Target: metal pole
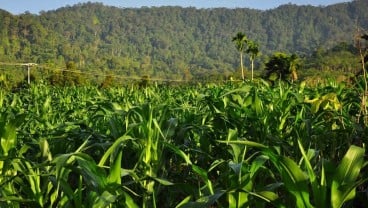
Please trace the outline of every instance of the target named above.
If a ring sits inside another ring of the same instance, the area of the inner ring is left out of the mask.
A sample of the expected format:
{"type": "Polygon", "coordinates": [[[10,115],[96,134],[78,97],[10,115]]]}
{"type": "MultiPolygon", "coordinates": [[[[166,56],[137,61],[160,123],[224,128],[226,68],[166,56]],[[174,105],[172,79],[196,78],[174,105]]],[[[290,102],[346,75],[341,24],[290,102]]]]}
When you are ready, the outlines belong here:
{"type": "Polygon", "coordinates": [[[33,63],[6,63],[0,62],[0,65],[7,65],[22,66],[27,66],[27,69],[28,73],[27,71],[28,77],[27,75],[28,79],[27,77],[28,84],[30,84],[30,78],[31,76],[30,71],[32,66],[36,66],[39,64],[33,63]]]}

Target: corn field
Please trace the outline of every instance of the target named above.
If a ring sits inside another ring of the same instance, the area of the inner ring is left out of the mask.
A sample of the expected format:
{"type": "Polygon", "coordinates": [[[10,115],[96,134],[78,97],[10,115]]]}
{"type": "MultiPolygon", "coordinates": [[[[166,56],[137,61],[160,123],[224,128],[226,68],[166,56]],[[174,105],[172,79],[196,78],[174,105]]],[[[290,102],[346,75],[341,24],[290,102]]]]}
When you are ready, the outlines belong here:
{"type": "Polygon", "coordinates": [[[76,87],[62,88],[36,84],[17,92],[0,90],[0,133],[1,137],[0,160],[0,207],[142,207],[146,208],[163,207],[309,207],[333,208],[365,206],[368,199],[368,159],[366,155],[368,132],[361,104],[362,87],[346,85],[332,81],[317,87],[309,87],[304,84],[292,84],[279,83],[274,86],[260,80],[249,83],[207,84],[181,87],[150,86],[143,88],[133,86],[105,89],[93,87],[76,87]]]}

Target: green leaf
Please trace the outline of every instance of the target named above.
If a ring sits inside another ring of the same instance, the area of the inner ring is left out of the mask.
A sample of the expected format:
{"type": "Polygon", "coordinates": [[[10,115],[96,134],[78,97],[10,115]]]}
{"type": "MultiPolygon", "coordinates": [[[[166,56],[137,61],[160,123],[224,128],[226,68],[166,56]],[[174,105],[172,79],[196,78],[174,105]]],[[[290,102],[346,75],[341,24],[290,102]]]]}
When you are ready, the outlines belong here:
{"type": "Polygon", "coordinates": [[[268,148],[268,147],[262,144],[256,142],[245,140],[229,141],[218,140],[216,141],[220,143],[233,144],[238,144],[245,145],[253,147],[262,148],[268,148]]]}
{"type": "Polygon", "coordinates": [[[103,166],[106,162],[109,157],[116,151],[119,151],[120,149],[120,145],[125,142],[129,140],[134,140],[134,139],[128,136],[123,136],[119,138],[112,144],[101,158],[99,163],[98,164],[99,166],[103,166]]]}
{"type": "Polygon", "coordinates": [[[222,159],[218,159],[220,160],[216,160],[213,162],[212,163],[210,166],[210,169],[209,167],[208,172],[210,172],[220,165],[224,163],[226,163],[226,161],[222,159]]]}
{"type": "Polygon", "coordinates": [[[263,105],[262,101],[259,97],[257,93],[255,93],[254,98],[254,102],[252,104],[252,108],[255,109],[257,115],[261,115],[261,114],[263,111],[263,105]]]}
{"type": "MultiPolygon", "coordinates": [[[[324,166],[322,161],[321,180],[320,184],[319,182],[318,184],[317,178],[314,172],[314,170],[309,160],[309,158],[305,151],[303,146],[299,139],[298,140],[298,144],[304,160],[304,162],[306,165],[307,170],[312,189],[313,193],[313,197],[316,205],[318,207],[324,207],[328,206],[326,204],[328,200],[327,197],[327,185],[325,182],[324,166]]],[[[310,152],[312,151],[307,151],[310,152]]]]}
{"type": "Polygon", "coordinates": [[[206,181],[208,178],[207,172],[203,169],[198,166],[193,164],[192,166],[192,170],[199,175],[202,179],[206,181]]]}
{"type": "Polygon", "coordinates": [[[93,205],[93,208],[97,208],[108,207],[113,203],[114,203],[117,197],[117,196],[114,195],[107,191],[104,191],[101,196],[96,197],[96,200],[93,205]]]}
{"type": "Polygon", "coordinates": [[[248,199],[249,193],[245,192],[238,192],[236,193],[237,197],[237,207],[245,207],[245,204],[249,202],[249,197],[248,199]]]}
{"type": "Polygon", "coordinates": [[[215,193],[213,191],[212,183],[208,178],[208,176],[207,171],[206,171],[198,166],[193,164],[192,165],[192,170],[199,175],[206,184],[211,194],[215,193]]]}
{"type": "Polygon", "coordinates": [[[355,191],[356,187],[360,184],[357,180],[364,161],[365,149],[352,145],[348,150],[344,156],[341,162],[337,168],[333,177],[331,188],[331,204],[333,208],[339,208],[343,206],[345,202],[354,198],[355,196],[355,191]]]}
{"type": "Polygon", "coordinates": [[[7,123],[0,133],[1,135],[1,147],[3,152],[3,156],[7,156],[9,151],[15,147],[17,141],[16,138],[16,126],[12,123],[7,123]]]}
{"type": "Polygon", "coordinates": [[[47,97],[42,107],[42,110],[45,115],[47,115],[50,110],[51,106],[51,99],[52,101],[51,97],[47,97]]]}
{"type": "Polygon", "coordinates": [[[264,153],[269,156],[271,161],[276,167],[280,173],[283,181],[288,192],[290,192],[294,197],[296,201],[295,207],[301,207],[299,208],[306,207],[304,208],[312,207],[309,198],[308,182],[308,178],[300,168],[294,161],[287,157],[281,156],[275,154],[269,150],[265,150],[264,153]]]}
{"type": "Polygon", "coordinates": [[[249,192],[249,194],[253,195],[269,203],[271,203],[279,198],[279,197],[276,193],[269,191],[263,191],[259,192],[249,192]]]}
{"type": "Polygon", "coordinates": [[[237,129],[229,129],[229,132],[227,137],[227,141],[235,141],[239,138],[237,138],[237,133],[238,133],[237,129]]]}
{"type": "Polygon", "coordinates": [[[308,178],[304,173],[297,165],[294,161],[289,158],[285,157],[281,157],[280,159],[281,175],[286,187],[288,190],[290,192],[295,196],[296,200],[296,206],[299,207],[313,207],[310,203],[309,197],[309,193],[307,180],[308,178]]]}
{"type": "Polygon", "coordinates": [[[107,181],[109,184],[113,183],[117,184],[121,184],[121,165],[122,155],[122,151],[120,151],[113,162],[110,167],[110,173],[107,179],[107,181]]]}
{"type": "Polygon", "coordinates": [[[56,177],[51,176],[50,178],[49,176],[49,180],[55,185],[53,186],[60,186],[61,189],[63,193],[67,196],[69,200],[72,200],[74,197],[74,193],[71,186],[63,179],[61,178],[57,179],[56,177]]]}
{"type": "Polygon", "coordinates": [[[190,202],[185,204],[179,207],[182,208],[200,208],[209,207],[212,205],[221,197],[227,192],[223,191],[217,191],[216,193],[211,195],[202,197],[197,200],[195,201],[197,202],[190,202]]]}
{"type": "Polygon", "coordinates": [[[85,182],[96,190],[104,190],[107,184],[106,177],[104,170],[98,166],[96,164],[92,158],[91,158],[87,155],[82,153],[78,153],[76,159],[79,165],[79,168],[81,173],[84,178],[85,182]]]}
{"type": "Polygon", "coordinates": [[[48,161],[52,161],[52,157],[49,147],[49,145],[46,139],[44,138],[42,138],[39,142],[40,149],[43,159],[48,161]]]}
{"type": "Polygon", "coordinates": [[[166,186],[174,185],[175,184],[167,180],[162,178],[152,177],[151,176],[152,179],[165,186],[166,186]]]}
{"type": "Polygon", "coordinates": [[[185,204],[189,203],[190,199],[191,201],[191,196],[188,196],[182,200],[175,208],[180,208],[184,206],[185,204]]]}
{"type": "Polygon", "coordinates": [[[269,158],[267,156],[262,155],[258,156],[254,161],[253,160],[250,168],[250,176],[252,179],[257,172],[269,158]]]}
{"type": "MultiPolygon", "coordinates": [[[[242,149],[244,149],[245,148],[240,148],[242,147],[238,144],[230,143],[232,144],[226,143],[231,146],[232,153],[233,159],[235,163],[239,163],[241,162],[240,160],[242,153],[242,149]]],[[[237,136],[237,130],[231,129],[229,129],[229,132],[227,137],[227,141],[237,141],[238,137],[237,136]]]]}
{"type": "Polygon", "coordinates": [[[123,192],[125,199],[125,204],[127,208],[139,208],[139,206],[135,204],[134,200],[132,199],[130,195],[125,192],[123,192]]]}
{"type": "Polygon", "coordinates": [[[186,163],[191,165],[193,163],[190,160],[189,156],[186,154],[181,150],[177,147],[173,145],[166,142],[164,142],[164,145],[171,149],[173,152],[180,156],[184,159],[186,163]]]}

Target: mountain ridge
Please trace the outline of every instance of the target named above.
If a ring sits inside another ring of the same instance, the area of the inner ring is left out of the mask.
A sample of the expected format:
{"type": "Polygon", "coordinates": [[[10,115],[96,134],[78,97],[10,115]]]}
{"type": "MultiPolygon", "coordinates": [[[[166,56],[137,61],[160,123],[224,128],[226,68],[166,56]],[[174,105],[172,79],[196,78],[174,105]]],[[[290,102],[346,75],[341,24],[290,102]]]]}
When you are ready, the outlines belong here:
{"type": "Polygon", "coordinates": [[[259,43],[261,51],[264,56],[258,58],[260,63],[270,54],[276,51],[283,51],[298,54],[302,56],[309,56],[319,48],[330,48],[343,41],[351,45],[357,23],[359,27],[368,28],[368,15],[364,8],[368,8],[368,2],[363,0],[357,0],[352,2],[336,4],[324,7],[300,6],[289,4],[265,11],[245,8],[230,9],[222,8],[201,9],[176,7],[120,8],[112,6],[106,6],[100,3],[84,3],[43,12],[38,15],[27,13],[19,15],[12,15],[5,11],[0,11],[0,18],[4,20],[0,24],[0,61],[48,63],[53,66],[62,66],[69,61],[76,62],[79,69],[86,70],[98,70],[106,72],[112,70],[119,74],[130,76],[140,76],[144,75],[168,78],[182,78],[186,73],[195,76],[206,76],[209,71],[224,74],[232,73],[239,66],[238,53],[230,39],[239,31],[243,32],[251,39],[259,43]]]}

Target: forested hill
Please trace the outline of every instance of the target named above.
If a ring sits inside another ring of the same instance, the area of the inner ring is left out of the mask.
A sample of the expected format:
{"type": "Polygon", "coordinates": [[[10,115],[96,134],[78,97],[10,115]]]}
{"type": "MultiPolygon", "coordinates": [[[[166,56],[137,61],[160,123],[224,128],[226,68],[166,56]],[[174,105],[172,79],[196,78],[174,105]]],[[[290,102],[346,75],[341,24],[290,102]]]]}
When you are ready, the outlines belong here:
{"type": "Polygon", "coordinates": [[[63,66],[68,61],[74,61],[80,70],[113,70],[119,74],[130,76],[140,76],[145,75],[166,78],[180,78],[184,75],[188,77],[205,75],[209,70],[221,73],[227,73],[236,69],[239,64],[238,53],[231,39],[238,32],[244,32],[249,38],[258,42],[263,56],[276,51],[294,52],[299,54],[310,55],[317,47],[329,48],[341,42],[352,43],[355,29],[357,24],[361,27],[368,28],[368,0],[357,0],[352,2],[323,7],[287,5],[281,6],[275,9],[263,11],[243,8],[233,9],[220,8],[214,9],[204,9],[173,7],[159,7],[135,9],[110,7],[99,3],[88,3],[65,7],[52,11],[42,12],[38,15],[27,13],[16,16],[0,9],[0,62],[34,62],[45,65],[56,66],[63,66]]]}

